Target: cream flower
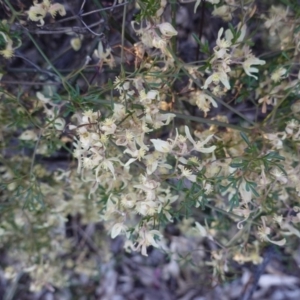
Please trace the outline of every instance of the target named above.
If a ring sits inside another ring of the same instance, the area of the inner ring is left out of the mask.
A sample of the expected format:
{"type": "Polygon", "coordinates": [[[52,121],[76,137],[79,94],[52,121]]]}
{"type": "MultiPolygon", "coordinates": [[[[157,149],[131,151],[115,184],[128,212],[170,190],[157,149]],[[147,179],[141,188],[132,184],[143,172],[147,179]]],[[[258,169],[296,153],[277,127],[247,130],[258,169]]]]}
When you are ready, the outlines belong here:
{"type": "Polygon", "coordinates": [[[200,236],[202,237],[206,237],[210,239],[210,240],[214,240],[212,235],[209,232],[204,226],[197,222],[195,222],[196,228],[200,232],[200,236]]]}
{"type": "Polygon", "coordinates": [[[243,179],[241,183],[240,184],[238,189],[241,195],[241,196],[243,203],[249,203],[251,201],[252,197],[252,192],[250,188],[248,187],[247,186],[247,182],[243,179]]]}
{"type": "Polygon", "coordinates": [[[286,184],[288,181],[287,177],[285,175],[282,171],[277,168],[273,168],[270,172],[276,179],[278,181],[283,184],[286,184]]]}
{"type": "Polygon", "coordinates": [[[23,132],[19,137],[19,139],[26,141],[30,141],[29,140],[33,141],[37,141],[38,139],[38,135],[32,130],[27,130],[23,132]]]}
{"type": "Polygon", "coordinates": [[[98,44],[98,48],[94,50],[94,54],[93,52],[94,57],[98,58],[100,62],[103,62],[108,64],[110,68],[113,68],[115,65],[115,61],[113,56],[111,52],[112,52],[112,49],[110,47],[106,47],[106,49],[105,50],[101,41],[98,44]]]}
{"type": "Polygon", "coordinates": [[[272,104],[272,100],[270,99],[269,95],[267,95],[263,97],[258,100],[258,103],[262,104],[262,113],[266,113],[267,111],[267,105],[268,105],[272,104]]]}
{"type": "Polygon", "coordinates": [[[162,239],[162,235],[159,231],[155,230],[152,230],[148,231],[145,229],[141,229],[139,233],[139,241],[137,247],[136,246],[135,250],[141,250],[142,255],[147,256],[147,246],[153,245],[151,246],[158,248],[159,248],[159,244],[155,241],[154,236],[156,236],[160,239],[162,239]]]}
{"type": "Polygon", "coordinates": [[[182,172],[181,177],[185,177],[186,178],[192,182],[196,182],[196,175],[192,174],[192,171],[191,170],[187,168],[182,165],[179,165],[178,167],[181,171],[182,172]]]}
{"type": "Polygon", "coordinates": [[[170,23],[166,22],[162,23],[157,25],[157,26],[161,32],[165,37],[170,38],[173,36],[177,35],[177,33],[178,33],[170,23]]]}
{"type": "Polygon", "coordinates": [[[213,83],[217,84],[221,81],[224,86],[229,90],[230,89],[230,85],[228,77],[226,73],[221,69],[215,72],[207,78],[203,87],[203,89],[207,89],[210,83],[211,85],[212,81],[213,83]]]}
{"type": "Polygon", "coordinates": [[[164,141],[160,139],[150,139],[154,146],[156,151],[164,153],[170,153],[172,150],[176,145],[178,137],[178,132],[176,129],[176,135],[175,140],[169,139],[166,141],[164,141]]]}
{"type": "Polygon", "coordinates": [[[226,5],[221,5],[223,6],[217,7],[215,6],[213,11],[212,14],[213,16],[217,16],[221,17],[224,21],[228,22],[228,21],[232,20],[232,8],[230,6],[226,5]]]}
{"type": "Polygon", "coordinates": [[[111,230],[111,238],[113,239],[119,235],[123,233],[126,233],[127,229],[127,226],[122,223],[118,223],[114,224],[114,225],[111,230]]]}
{"type": "Polygon", "coordinates": [[[57,130],[61,131],[65,128],[66,122],[64,119],[59,117],[60,118],[57,118],[54,122],[54,126],[57,130]]]}
{"type": "Polygon", "coordinates": [[[186,125],[185,128],[185,132],[188,139],[193,145],[195,147],[192,149],[202,153],[209,153],[213,152],[216,148],[216,146],[212,146],[207,148],[203,147],[212,139],[213,135],[209,135],[204,141],[194,141],[194,140],[191,135],[188,127],[186,125]]]}
{"type": "Polygon", "coordinates": [[[4,58],[8,59],[12,57],[13,55],[14,50],[12,46],[13,44],[12,40],[8,37],[2,32],[0,32],[0,33],[4,38],[6,42],[5,49],[1,50],[0,49],[0,53],[4,58]]]}
{"type": "Polygon", "coordinates": [[[259,78],[251,73],[257,73],[260,71],[256,68],[251,66],[252,65],[264,65],[265,63],[265,61],[263,60],[261,60],[253,56],[251,56],[245,60],[242,65],[244,70],[247,75],[256,78],[254,79],[258,79],[259,78]]]}
{"type": "Polygon", "coordinates": [[[195,94],[197,95],[196,104],[200,110],[202,110],[204,113],[205,118],[210,110],[210,105],[211,105],[216,108],[218,106],[216,102],[212,97],[208,95],[203,91],[199,91],[195,94]]]}
{"type": "Polygon", "coordinates": [[[43,26],[45,22],[42,20],[46,17],[47,13],[51,14],[51,15],[54,19],[58,12],[61,16],[67,15],[65,9],[63,5],[58,3],[53,4],[48,0],[43,0],[42,4],[37,2],[39,1],[35,0],[33,2],[34,5],[30,7],[29,11],[25,12],[28,14],[28,18],[32,21],[36,22],[40,22],[40,25],[37,26],[43,26]]]}
{"type": "Polygon", "coordinates": [[[282,240],[276,241],[271,240],[268,236],[271,232],[271,229],[265,225],[265,219],[266,218],[262,217],[261,218],[263,225],[263,226],[258,227],[258,235],[261,240],[262,241],[266,241],[275,244],[279,246],[281,246],[285,245],[286,241],[286,240],[284,237],[282,240]]]}
{"type": "Polygon", "coordinates": [[[287,69],[281,67],[281,68],[278,69],[272,73],[271,77],[272,81],[274,81],[276,83],[280,81],[285,77],[287,70],[287,69]]]}
{"type": "Polygon", "coordinates": [[[232,44],[231,41],[233,37],[232,34],[230,30],[226,30],[225,33],[225,38],[220,39],[222,35],[224,30],[223,28],[220,28],[217,39],[216,43],[216,47],[214,49],[215,54],[217,58],[223,58],[226,53],[227,53],[228,49],[231,45],[232,44]]]}
{"type": "Polygon", "coordinates": [[[0,54],[6,59],[8,59],[12,58],[14,54],[14,50],[21,46],[21,41],[19,41],[19,45],[18,45],[15,47],[13,47],[13,42],[5,33],[0,31],[0,36],[1,34],[5,42],[5,48],[2,50],[0,50],[0,54]]]}
{"type": "Polygon", "coordinates": [[[108,118],[104,120],[101,125],[100,128],[104,133],[106,135],[114,134],[117,127],[115,123],[115,120],[111,118],[108,118]]]}

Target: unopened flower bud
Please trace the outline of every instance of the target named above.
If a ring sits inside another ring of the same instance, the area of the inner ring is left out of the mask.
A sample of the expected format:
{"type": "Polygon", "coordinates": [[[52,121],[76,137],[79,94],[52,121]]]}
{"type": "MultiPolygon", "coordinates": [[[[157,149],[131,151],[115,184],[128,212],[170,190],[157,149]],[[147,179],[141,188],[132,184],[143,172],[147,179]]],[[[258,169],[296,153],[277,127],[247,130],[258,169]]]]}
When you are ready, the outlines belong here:
{"type": "Polygon", "coordinates": [[[64,128],[66,123],[64,119],[62,118],[57,118],[55,121],[54,125],[56,129],[62,131],[64,128]]]}

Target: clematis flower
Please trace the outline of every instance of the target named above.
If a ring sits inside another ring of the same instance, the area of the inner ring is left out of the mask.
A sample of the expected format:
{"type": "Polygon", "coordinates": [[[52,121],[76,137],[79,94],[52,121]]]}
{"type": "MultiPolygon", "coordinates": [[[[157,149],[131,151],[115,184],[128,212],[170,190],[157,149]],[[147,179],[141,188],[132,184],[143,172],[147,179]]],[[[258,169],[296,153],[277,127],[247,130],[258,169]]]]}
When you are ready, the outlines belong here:
{"type": "Polygon", "coordinates": [[[176,135],[175,140],[169,139],[166,141],[159,139],[150,139],[154,146],[156,151],[164,153],[170,153],[172,150],[176,145],[178,137],[178,132],[176,128],[176,135]]]}
{"type": "Polygon", "coordinates": [[[232,20],[232,7],[231,7],[227,5],[223,5],[218,7],[215,6],[213,11],[212,14],[213,16],[217,16],[223,19],[223,20],[227,22],[231,20],[232,20]]]}
{"type": "Polygon", "coordinates": [[[289,181],[288,180],[284,173],[280,170],[276,168],[273,168],[270,172],[275,178],[278,181],[283,184],[285,184],[289,181]]]}
{"type": "Polygon", "coordinates": [[[203,87],[201,88],[206,89],[207,89],[209,84],[213,82],[216,84],[219,84],[220,80],[226,88],[227,89],[229,90],[230,89],[230,85],[228,77],[225,71],[221,69],[219,69],[219,70],[215,72],[207,78],[203,87]]]}
{"type": "Polygon", "coordinates": [[[276,241],[271,240],[268,236],[271,232],[271,229],[265,225],[265,219],[266,218],[262,217],[261,218],[263,225],[264,226],[258,227],[258,235],[261,240],[262,241],[266,241],[272,243],[276,245],[281,246],[285,245],[286,241],[286,240],[284,237],[282,240],[276,241]]]}
{"type": "Polygon", "coordinates": [[[268,105],[272,104],[272,100],[270,99],[269,95],[267,95],[263,97],[258,100],[258,103],[262,104],[262,113],[266,113],[267,111],[267,105],[268,105]]]}
{"type": "Polygon", "coordinates": [[[201,110],[204,112],[204,116],[206,117],[208,112],[210,111],[210,107],[211,105],[216,108],[218,106],[216,102],[212,97],[208,95],[204,92],[202,91],[198,91],[196,94],[197,97],[196,104],[200,110],[201,110]]]}
{"type": "Polygon", "coordinates": [[[216,43],[216,47],[213,49],[217,58],[223,58],[224,56],[227,52],[232,43],[231,42],[232,38],[233,38],[232,34],[230,30],[226,30],[225,33],[225,38],[220,39],[222,35],[224,30],[223,28],[220,28],[217,39],[216,43]]]}
{"type": "Polygon", "coordinates": [[[0,53],[4,58],[8,59],[12,57],[13,55],[13,46],[12,48],[13,43],[11,39],[8,37],[2,32],[0,32],[0,33],[3,37],[6,43],[5,49],[1,50],[0,49],[0,53]]]}
{"type": "Polygon", "coordinates": [[[181,177],[185,177],[186,178],[192,182],[196,182],[196,175],[192,174],[192,171],[191,170],[187,168],[182,165],[178,165],[178,169],[180,169],[182,173],[181,176],[181,177]]]}
{"type": "Polygon", "coordinates": [[[50,0],[43,0],[42,4],[37,2],[39,1],[35,0],[33,2],[34,5],[30,7],[29,11],[25,12],[28,14],[28,18],[32,21],[36,22],[40,22],[40,25],[37,26],[43,26],[45,22],[42,20],[46,17],[47,13],[51,14],[51,15],[54,19],[58,12],[61,16],[67,15],[65,9],[63,5],[58,3],[52,4],[51,4],[50,0]]]}
{"type": "Polygon", "coordinates": [[[157,236],[159,239],[160,240],[162,239],[162,235],[159,231],[155,230],[151,230],[149,231],[143,228],[139,230],[139,239],[138,244],[135,249],[137,251],[139,251],[141,248],[141,254],[145,256],[148,256],[147,251],[147,246],[153,245],[151,246],[158,248],[159,248],[159,245],[154,238],[154,236],[157,236]]]}
{"type": "Polygon", "coordinates": [[[247,184],[245,180],[243,179],[239,186],[239,189],[238,189],[241,195],[241,196],[243,203],[249,203],[251,201],[252,197],[252,192],[250,188],[247,188],[247,184]]]}
{"type": "Polygon", "coordinates": [[[166,22],[165,22],[163,23],[162,23],[158,25],[157,26],[161,32],[165,37],[170,38],[173,36],[177,35],[177,33],[178,33],[170,23],[166,22]]]}
{"type": "Polygon", "coordinates": [[[30,141],[37,141],[38,139],[38,135],[32,130],[27,130],[23,132],[19,137],[20,140],[28,141],[32,140],[30,141]]]}
{"type": "Polygon", "coordinates": [[[112,52],[112,49],[110,47],[106,47],[106,49],[105,50],[101,41],[98,44],[98,48],[94,50],[94,54],[93,52],[94,57],[98,58],[100,63],[103,62],[108,64],[110,68],[113,68],[115,65],[115,61],[113,56],[111,52],[112,52]]]}
{"type": "Polygon", "coordinates": [[[14,50],[21,46],[21,42],[19,40],[19,45],[15,47],[13,47],[13,41],[4,33],[0,31],[0,36],[1,34],[5,42],[5,48],[2,50],[0,50],[0,53],[5,59],[9,59],[13,57],[14,55],[14,50]]]}
{"type": "Polygon", "coordinates": [[[251,66],[252,65],[264,65],[265,63],[265,61],[263,60],[261,60],[253,56],[248,57],[243,63],[243,68],[245,72],[248,76],[255,77],[253,78],[257,79],[259,78],[251,73],[257,73],[260,71],[256,68],[251,66]]]}
{"type": "Polygon", "coordinates": [[[277,83],[283,79],[286,75],[287,71],[287,69],[280,67],[280,68],[273,72],[271,76],[272,82],[273,80],[276,84],[277,83]]]}
{"type": "Polygon", "coordinates": [[[125,233],[126,233],[127,229],[127,226],[122,223],[118,223],[114,224],[114,225],[111,230],[111,238],[113,239],[119,235],[125,233]]]}
{"type": "Polygon", "coordinates": [[[115,120],[112,118],[106,118],[101,124],[100,128],[104,133],[106,135],[110,135],[115,133],[117,127],[115,123],[115,120]]]}
{"type": "Polygon", "coordinates": [[[200,233],[201,238],[202,237],[206,237],[211,240],[214,240],[212,235],[208,232],[207,228],[204,227],[204,226],[197,222],[195,222],[196,227],[200,233]]]}
{"type": "Polygon", "coordinates": [[[213,136],[214,135],[210,135],[203,141],[194,141],[194,140],[191,135],[188,127],[186,126],[185,125],[185,130],[186,136],[191,143],[192,143],[194,147],[193,150],[195,150],[202,153],[209,153],[213,152],[216,148],[216,146],[212,146],[207,148],[204,147],[211,139],[213,136]]]}

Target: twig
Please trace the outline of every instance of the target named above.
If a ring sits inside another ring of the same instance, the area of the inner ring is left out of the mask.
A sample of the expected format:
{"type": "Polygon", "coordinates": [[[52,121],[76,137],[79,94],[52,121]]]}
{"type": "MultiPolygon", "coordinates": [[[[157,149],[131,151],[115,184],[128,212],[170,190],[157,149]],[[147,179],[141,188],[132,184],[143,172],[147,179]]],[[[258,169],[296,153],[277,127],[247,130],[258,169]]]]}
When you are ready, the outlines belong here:
{"type": "Polygon", "coordinates": [[[80,27],[76,26],[72,27],[68,27],[62,28],[64,27],[55,28],[51,28],[51,29],[46,26],[42,29],[44,30],[34,29],[34,30],[26,28],[23,26],[18,26],[18,30],[19,29],[35,34],[60,34],[67,33],[65,34],[72,32],[80,34],[86,34],[89,29],[97,26],[102,23],[104,23],[104,20],[101,20],[88,26],[88,28],[86,27],[87,25],[84,27],[80,27]]]}
{"type": "Polygon", "coordinates": [[[83,8],[86,2],[86,0],[84,0],[79,11],[78,16],[80,21],[85,27],[89,32],[97,36],[103,36],[103,33],[99,33],[101,34],[94,32],[92,29],[91,31],[91,27],[86,24],[83,20],[82,18],[83,8]]]}
{"type": "Polygon", "coordinates": [[[62,83],[56,82],[35,82],[21,81],[5,80],[1,80],[2,85],[3,84],[22,85],[59,85],[62,83]]]}
{"type": "Polygon", "coordinates": [[[122,27],[121,38],[121,69],[122,76],[125,76],[124,63],[124,47],[125,33],[125,29],[126,15],[127,9],[126,11],[127,6],[125,4],[123,11],[122,27]]]}
{"type": "Polygon", "coordinates": [[[267,248],[264,254],[264,258],[262,263],[258,266],[256,271],[254,275],[252,277],[252,283],[248,289],[246,289],[245,293],[241,296],[240,300],[251,300],[253,295],[253,294],[257,288],[259,280],[261,276],[264,272],[267,266],[271,260],[276,254],[275,253],[275,247],[276,246],[272,245],[271,246],[267,248]]]}
{"type": "Polygon", "coordinates": [[[53,73],[49,71],[41,69],[40,67],[28,59],[24,56],[19,53],[14,57],[18,57],[24,60],[34,67],[36,70],[42,73],[44,73],[48,75],[51,79],[54,79],[58,76],[53,73]]]}
{"type": "Polygon", "coordinates": [[[49,59],[42,50],[38,44],[29,32],[27,32],[27,35],[32,42],[35,46],[38,51],[48,64],[57,75],[60,79],[63,83],[64,82],[64,78],[62,76],[53,65],[49,59]]]}
{"type": "MultiPolygon", "coordinates": [[[[201,4],[201,18],[200,22],[198,38],[199,38],[199,42],[201,42],[201,39],[203,34],[203,30],[205,14],[204,15],[205,9],[205,0],[203,0],[201,4]]],[[[200,44],[198,43],[197,45],[196,60],[197,61],[199,60],[200,44]]]]}
{"type": "MultiPolygon", "coordinates": [[[[112,8],[112,6],[108,7],[98,9],[82,14],[79,15],[82,17],[95,13],[108,10],[111,10],[112,8]]],[[[71,17],[70,17],[56,21],[56,23],[60,23],[71,20],[76,19],[80,16],[73,16],[71,17]]],[[[127,5],[130,2],[123,2],[125,3],[116,4],[113,8],[115,8],[121,6],[127,5]]]]}
{"type": "MultiPolygon", "coordinates": [[[[251,132],[252,132],[251,128],[248,128],[232,124],[218,121],[216,120],[212,120],[204,118],[187,115],[174,112],[173,112],[176,116],[176,118],[193,121],[200,123],[204,123],[212,125],[222,126],[223,127],[230,128],[241,131],[250,133],[251,132]]],[[[166,113],[166,111],[159,111],[162,113],[166,113]]]]}

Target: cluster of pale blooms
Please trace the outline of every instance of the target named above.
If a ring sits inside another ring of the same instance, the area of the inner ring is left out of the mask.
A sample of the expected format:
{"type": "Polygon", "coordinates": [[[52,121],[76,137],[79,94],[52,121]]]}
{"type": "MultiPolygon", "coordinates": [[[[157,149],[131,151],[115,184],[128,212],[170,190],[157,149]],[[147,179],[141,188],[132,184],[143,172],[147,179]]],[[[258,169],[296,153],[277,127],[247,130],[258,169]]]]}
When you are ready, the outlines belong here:
{"type": "Polygon", "coordinates": [[[189,72],[192,78],[190,82],[190,88],[191,88],[193,81],[198,78],[204,81],[203,90],[198,90],[193,93],[189,101],[192,104],[196,104],[200,110],[202,110],[206,116],[211,106],[217,107],[217,103],[210,94],[205,91],[209,89],[213,95],[220,97],[225,95],[231,88],[230,81],[230,77],[235,78],[241,75],[239,69],[232,70],[231,65],[241,65],[246,74],[256,79],[259,78],[255,75],[259,70],[252,65],[261,65],[265,64],[265,61],[259,59],[254,56],[250,48],[242,43],[246,34],[246,25],[238,24],[236,33],[239,38],[235,38],[232,31],[228,29],[224,32],[223,27],[219,30],[216,42],[216,46],[213,49],[213,54],[210,59],[210,70],[208,69],[205,71],[210,74],[205,80],[203,74],[198,73],[198,67],[189,67],[189,72]]]}
{"type": "MultiPolygon", "coordinates": [[[[225,193],[229,200],[238,192],[240,196],[240,204],[233,212],[241,218],[236,220],[239,229],[243,229],[243,224],[261,210],[260,201],[249,187],[247,182],[255,182],[258,186],[257,190],[263,194],[267,186],[271,184],[273,194],[284,191],[287,184],[297,189],[294,178],[297,171],[293,168],[288,177],[275,167],[267,172],[263,164],[253,172],[242,174],[239,169],[228,167],[231,161],[227,154],[225,161],[218,161],[213,154],[217,146],[206,146],[213,139],[213,128],[199,135],[199,140],[195,142],[188,127],[184,127],[184,136],[176,130],[175,137],[165,140],[147,138],[150,132],[170,123],[175,115],[168,113],[162,114],[159,109],[163,98],[163,82],[156,78],[156,88],[145,90],[144,86],[152,86],[153,81],[145,82],[145,78],[138,77],[134,79],[116,79],[115,87],[119,92],[119,103],[114,105],[112,116],[104,118],[101,112],[86,111],[81,115],[77,115],[77,124],[70,128],[76,129],[78,137],[74,154],[79,161],[78,169],[84,180],[86,171],[94,171],[94,178],[92,184],[91,195],[100,185],[109,195],[104,210],[103,219],[113,238],[123,233],[127,239],[125,245],[127,249],[140,250],[146,256],[146,248],[149,244],[157,248],[162,237],[159,231],[151,229],[156,226],[157,216],[162,216],[171,223],[172,219],[172,207],[178,198],[167,185],[167,179],[183,179],[192,183],[197,183],[197,175],[207,164],[211,168],[204,173],[209,180],[217,175],[234,176],[239,184],[235,187],[229,186],[225,193]],[[198,153],[212,153],[211,157],[200,162],[193,154],[198,153]],[[140,215],[142,220],[137,224],[136,215],[140,215]],[[130,105],[135,105],[134,111],[129,109],[130,105]],[[170,163],[169,157],[175,159],[170,163]]],[[[209,76],[205,79],[196,67],[187,67],[192,79],[200,78],[204,83],[202,91],[198,91],[194,101],[205,114],[210,110],[210,105],[217,106],[216,101],[205,91],[210,89],[213,95],[222,96],[231,89],[230,77],[239,77],[242,71],[237,68],[232,71],[232,65],[241,66],[247,75],[257,80],[258,69],[253,65],[262,65],[266,63],[253,55],[251,49],[243,43],[247,29],[245,24],[239,24],[235,33],[230,30],[220,29],[210,62],[211,68],[209,76]]],[[[172,56],[168,49],[168,39],[178,32],[168,23],[154,25],[149,23],[146,27],[134,30],[141,36],[141,49],[151,55],[151,48],[160,49],[166,60],[172,61],[172,56]]],[[[235,138],[235,133],[230,130],[221,137],[225,144],[227,135],[228,146],[224,151],[234,156],[243,156],[243,142],[235,138]]],[[[267,223],[274,224],[274,219],[268,221],[263,218],[257,234],[260,239],[283,245],[285,240],[276,241],[269,238],[272,231],[267,223]]],[[[273,72],[271,78],[272,82],[279,82],[285,75],[285,69],[281,68],[273,72]]],[[[208,179],[202,186],[207,196],[215,189],[208,179]]],[[[286,133],[278,133],[274,137],[266,135],[265,138],[272,143],[278,138],[282,142],[286,133]]],[[[229,211],[228,203],[214,199],[216,207],[229,211]]],[[[293,160],[284,163],[286,168],[292,165],[293,160]]],[[[197,206],[201,203],[203,195],[198,198],[197,206]]],[[[229,183],[225,178],[221,183],[225,185],[229,183]]],[[[166,71],[168,63],[160,71],[166,71]]],[[[297,138],[295,132],[291,139],[297,138]]],[[[159,68],[152,65],[150,69],[159,68]]]]}
{"type": "MultiPolygon", "coordinates": [[[[185,179],[196,183],[196,175],[202,167],[196,158],[190,159],[197,167],[189,168],[189,159],[192,153],[212,153],[217,146],[206,146],[212,140],[213,135],[202,136],[199,140],[194,140],[188,127],[185,125],[185,135],[179,134],[177,130],[174,140],[170,138],[166,141],[159,139],[149,139],[147,134],[153,130],[169,124],[175,114],[159,112],[159,91],[151,90],[146,93],[142,88],[134,101],[142,108],[126,112],[125,104],[114,104],[113,115],[103,120],[101,112],[87,111],[77,117],[78,123],[70,128],[76,130],[78,138],[75,147],[74,155],[78,160],[78,169],[84,181],[85,172],[94,171],[91,194],[95,192],[98,186],[102,187],[109,196],[107,201],[103,218],[113,238],[120,234],[125,234],[128,240],[125,246],[136,250],[141,249],[143,254],[147,254],[146,249],[148,245],[158,246],[153,236],[160,236],[158,231],[149,229],[154,225],[158,215],[163,216],[167,221],[172,222],[172,215],[170,214],[171,204],[178,199],[178,195],[172,193],[165,182],[167,178],[185,179]],[[176,158],[176,163],[171,165],[168,161],[168,154],[176,158]],[[140,215],[144,219],[139,224],[135,224],[136,215],[140,215]],[[132,233],[138,236],[136,244],[131,242],[132,233]],[[134,231],[127,230],[134,227],[134,231]],[[119,153],[118,149],[122,149],[119,153]]],[[[124,103],[124,98],[129,97],[134,92],[130,88],[130,82],[126,81],[121,84],[117,78],[116,87],[120,93],[120,100],[124,103]]]]}
{"type": "MultiPolygon", "coordinates": [[[[177,208],[186,200],[184,195],[173,190],[171,185],[181,182],[188,187],[197,186],[196,199],[192,205],[197,208],[206,201],[217,210],[222,211],[237,224],[236,234],[224,237],[218,216],[209,224],[205,220],[203,225],[191,218],[177,225],[188,236],[207,238],[219,246],[219,240],[225,245],[212,252],[211,261],[205,264],[213,267],[214,271],[223,274],[228,270],[228,257],[240,262],[252,261],[258,264],[262,260],[259,254],[259,240],[281,245],[285,244],[285,236],[294,235],[300,238],[300,233],[296,226],[300,221],[300,209],[296,204],[300,198],[299,171],[299,158],[294,154],[300,139],[299,102],[291,107],[296,119],[288,122],[282,131],[263,134],[261,138],[265,151],[254,162],[260,162],[253,168],[246,171],[229,165],[236,160],[240,162],[247,155],[244,150],[247,146],[237,131],[228,129],[220,134],[215,126],[201,133],[195,131],[193,137],[188,126],[176,130],[165,140],[149,136],[153,131],[171,123],[176,114],[160,112],[166,93],[165,83],[153,74],[166,71],[174,62],[168,47],[169,39],[178,33],[169,23],[150,24],[135,30],[142,42],[135,46],[142,58],[145,50],[151,58],[153,48],[162,52],[166,63],[162,68],[152,64],[143,64],[148,73],[143,77],[115,79],[115,88],[119,93],[118,103],[114,103],[112,113],[88,110],[75,114],[69,129],[76,131],[76,138],[74,154],[78,161],[79,180],[71,171],[57,171],[54,177],[55,184],[65,184],[62,189],[57,189],[45,183],[49,174],[38,164],[31,171],[41,183],[38,191],[31,187],[32,182],[22,182],[27,185],[20,205],[15,208],[13,220],[2,219],[0,229],[1,243],[5,244],[16,229],[32,234],[43,234],[41,256],[46,257],[45,261],[34,260],[26,250],[33,241],[24,234],[14,255],[25,262],[18,270],[28,272],[33,279],[31,290],[37,290],[51,282],[58,286],[65,284],[66,278],[57,275],[62,266],[54,264],[56,257],[71,252],[70,240],[65,239],[66,219],[69,215],[81,215],[82,224],[103,222],[112,238],[124,235],[126,249],[138,251],[147,256],[147,246],[159,247],[172,252],[167,272],[179,272],[177,263],[180,253],[195,252],[188,248],[184,249],[185,237],[174,237],[168,246],[158,228],[160,222],[172,222],[177,208]],[[42,193],[45,207],[36,205],[35,211],[24,211],[22,207],[29,191],[42,193]],[[264,204],[267,198],[274,198],[276,202],[273,216],[267,213],[261,218],[260,226],[251,231],[258,239],[249,243],[247,233],[257,222],[256,217],[270,209],[264,204]],[[275,164],[270,155],[275,151],[286,160],[281,163],[285,173],[275,164]],[[240,238],[246,246],[242,252],[238,246],[231,247],[230,242],[240,238]],[[238,205],[232,209],[230,201],[238,194],[238,205]],[[215,154],[217,141],[224,155],[215,154]],[[256,194],[249,186],[249,182],[256,183],[256,194]],[[220,186],[228,187],[220,194],[220,186]],[[263,164],[263,159],[272,166],[263,164]]],[[[237,78],[243,70],[249,76],[257,80],[258,69],[252,65],[264,65],[264,61],[255,57],[243,42],[246,35],[246,25],[239,24],[235,33],[220,28],[210,61],[210,69],[205,70],[208,76],[199,72],[199,67],[185,66],[192,79],[189,89],[198,78],[203,82],[203,89],[195,92],[190,99],[207,115],[211,106],[217,107],[217,103],[211,95],[222,96],[231,89],[230,78],[237,78]]],[[[42,131],[26,130],[20,136],[20,140],[37,142],[36,153],[47,154],[46,140],[58,136],[65,128],[66,121],[59,116],[60,108],[49,98],[37,93],[37,109],[43,109],[45,123],[42,131]]],[[[287,80],[287,68],[279,67],[266,79],[260,83],[255,94],[265,113],[269,104],[275,105],[288,90],[299,88],[300,72],[294,81],[287,80]]],[[[35,2],[28,13],[32,20],[42,22],[47,13],[65,13],[60,6],[53,6],[49,1],[35,2]]],[[[269,16],[264,16],[272,37],[278,26],[286,20],[289,11],[273,7],[269,16]]],[[[287,47],[292,43],[299,51],[300,37],[291,29],[286,27],[286,38],[281,37],[281,47],[287,47]]],[[[3,180],[13,182],[7,187],[10,192],[17,188],[12,167],[1,165],[0,174],[3,180]]],[[[95,54],[104,62],[112,66],[114,62],[112,54],[108,47],[105,52],[101,42],[95,54]]],[[[225,20],[232,12],[234,5],[215,6],[214,15],[221,15],[225,20]]],[[[7,267],[6,274],[7,278],[17,278],[16,270],[7,267]]],[[[77,273],[95,274],[90,269],[78,268],[77,273]]],[[[9,51],[12,45],[7,36],[1,33],[9,51]]],[[[199,257],[204,258],[204,254],[199,253],[199,257]]],[[[211,0],[214,5],[220,2],[211,0]]],[[[166,4],[162,0],[161,8],[166,4]]],[[[30,113],[36,113],[35,107],[30,113]]]]}
{"type": "Polygon", "coordinates": [[[45,23],[44,19],[48,13],[49,13],[54,19],[58,12],[60,16],[64,16],[66,15],[66,11],[64,6],[60,3],[56,3],[52,4],[50,0],[43,0],[42,2],[36,1],[38,0],[33,0],[33,6],[31,6],[29,10],[26,12],[28,16],[28,19],[35,22],[39,22],[38,26],[43,26],[45,23]]]}

